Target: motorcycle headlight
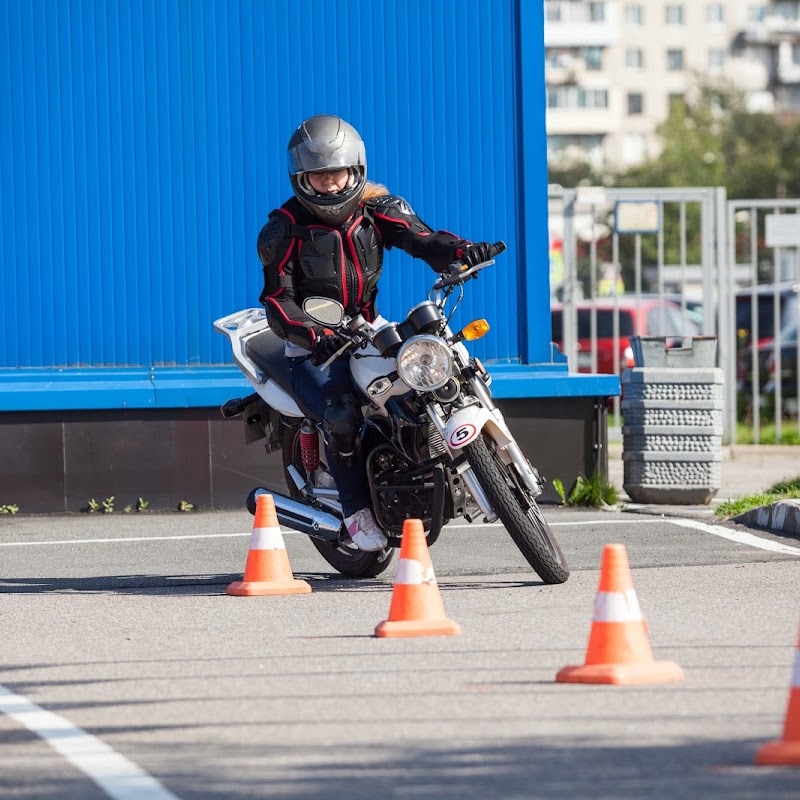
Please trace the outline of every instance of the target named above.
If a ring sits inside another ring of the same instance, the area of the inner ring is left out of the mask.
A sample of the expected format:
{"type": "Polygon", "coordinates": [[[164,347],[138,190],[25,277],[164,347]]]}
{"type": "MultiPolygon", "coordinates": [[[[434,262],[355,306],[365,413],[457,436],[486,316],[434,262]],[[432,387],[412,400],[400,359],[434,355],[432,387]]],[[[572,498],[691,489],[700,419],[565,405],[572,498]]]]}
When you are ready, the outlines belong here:
{"type": "Polygon", "coordinates": [[[432,391],[445,385],[452,375],[453,369],[452,357],[449,346],[436,337],[428,335],[420,335],[412,338],[401,347],[397,359],[397,370],[400,377],[407,385],[418,391],[432,391]]]}

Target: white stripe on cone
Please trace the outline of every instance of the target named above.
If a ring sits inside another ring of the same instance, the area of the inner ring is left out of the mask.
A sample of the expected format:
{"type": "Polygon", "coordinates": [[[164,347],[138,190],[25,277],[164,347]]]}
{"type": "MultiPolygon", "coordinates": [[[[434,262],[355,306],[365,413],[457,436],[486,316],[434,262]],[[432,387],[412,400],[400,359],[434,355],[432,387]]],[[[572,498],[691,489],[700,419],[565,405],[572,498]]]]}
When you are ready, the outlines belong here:
{"type": "Polygon", "coordinates": [[[597,622],[634,622],[641,621],[643,617],[634,589],[629,589],[624,592],[598,592],[595,600],[593,620],[597,622]]]}
{"type": "Polygon", "coordinates": [[[406,585],[435,584],[436,580],[432,564],[424,569],[420,561],[405,559],[399,559],[394,583],[406,585]]]}
{"type": "Polygon", "coordinates": [[[268,528],[254,528],[252,534],[250,544],[250,549],[255,550],[268,550],[285,549],[285,546],[280,528],[276,527],[270,527],[268,528]]]}

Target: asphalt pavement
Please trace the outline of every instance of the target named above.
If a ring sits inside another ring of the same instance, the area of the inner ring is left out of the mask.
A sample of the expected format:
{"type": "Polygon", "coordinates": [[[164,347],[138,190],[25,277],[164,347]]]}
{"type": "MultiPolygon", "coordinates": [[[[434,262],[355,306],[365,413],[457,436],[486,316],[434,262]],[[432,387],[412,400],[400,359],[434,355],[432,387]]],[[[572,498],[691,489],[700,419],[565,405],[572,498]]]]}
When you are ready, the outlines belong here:
{"type": "MultiPolygon", "coordinates": [[[[283,532],[295,577],[309,581],[313,594],[282,597],[229,598],[224,588],[242,577],[254,519],[244,510],[194,513],[0,516],[0,797],[30,800],[202,800],[264,798],[342,800],[592,798],[615,800],[707,798],[787,800],[798,797],[798,770],[754,766],[755,753],[781,733],[797,646],[800,543],[783,533],[714,520],[713,508],[720,499],[752,494],[800,473],[800,449],[739,446],[724,453],[722,488],[710,506],[627,506],[612,511],[543,507],[573,571],[564,586],[542,586],[499,524],[450,524],[431,551],[446,613],[464,630],[461,636],[398,640],[375,639],[373,629],[389,613],[396,563],[377,579],[353,582],[332,572],[302,533],[283,532]],[[686,672],[683,682],[636,687],[579,686],[554,682],[559,668],[583,663],[596,599],[601,553],[608,542],[624,543],[656,660],[675,661],[686,672]]],[[[622,487],[621,445],[615,445],[610,460],[611,482],[622,487]]]]}
{"type": "Polygon", "coordinates": [[[353,581],[334,574],[302,534],[284,532],[295,577],[309,581],[313,594],[279,597],[229,597],[224,588],[242,575],[253,519],[244,511],[148,514],[18,516],[0,521],[0,797],[30,800],[100,800],[108,796],[133,800],[317,800],[540,798],[787,800],[798,797],[798,771],[754,766],[757,749],[780,735],[797,641],[800,545],[765,533],[749,534],[730,526],[664,516],[550,507],[544,511],[572,566],[571,578],[562,586],[542,586],[500,525],[452,524],[430,550],[446,614],[463,628],[461,636],[384,640],[371,635],[389,611],[396,565],[375,580],[353,581]],[[555,683],[557,670],[583,662],[595,604],[601,551],[609,541],[625,544],[655,659],[676,662],[686,673],[681,682],[629,687],[587,686],[555,683]]]}

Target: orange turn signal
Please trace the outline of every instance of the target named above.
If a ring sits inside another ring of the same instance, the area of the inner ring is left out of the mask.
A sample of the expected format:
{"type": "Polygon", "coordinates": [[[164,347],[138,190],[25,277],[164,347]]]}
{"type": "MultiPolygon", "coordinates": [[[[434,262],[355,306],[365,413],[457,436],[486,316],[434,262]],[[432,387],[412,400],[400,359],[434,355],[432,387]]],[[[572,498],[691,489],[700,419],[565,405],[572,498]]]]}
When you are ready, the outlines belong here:
{"type": "Polygon", "coordinates": [[[462,335],[465,340],[472,341],[482,338],[490,329],[488,322],[484,319],[480,319],[473,321],[463,328],[462,335]]]}

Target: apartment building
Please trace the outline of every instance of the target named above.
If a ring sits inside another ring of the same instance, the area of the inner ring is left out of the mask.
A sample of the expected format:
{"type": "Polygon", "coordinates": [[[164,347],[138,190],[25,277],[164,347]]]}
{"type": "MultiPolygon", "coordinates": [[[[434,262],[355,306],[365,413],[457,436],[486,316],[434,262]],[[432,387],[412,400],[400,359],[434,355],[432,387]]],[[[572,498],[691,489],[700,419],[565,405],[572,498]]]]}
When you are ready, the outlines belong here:
{"type": "Polygon", "coordinates": [[[800,0],[769,2],[745,0],[545,0],[545,32],[547,103],[548,157],[552,163],[585,159],[597,166],[628,167],[658,153],[657,126],[666,119],[671,103],[690,94],[700,75],[728,79],[746,92],[750,110],[793,115],[800,113],[800,0]]]}

